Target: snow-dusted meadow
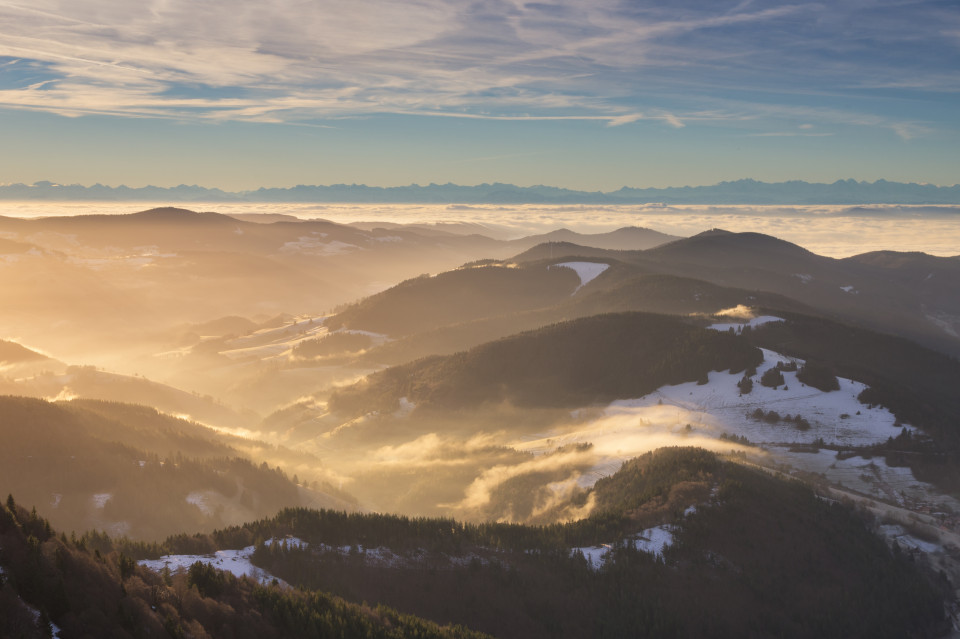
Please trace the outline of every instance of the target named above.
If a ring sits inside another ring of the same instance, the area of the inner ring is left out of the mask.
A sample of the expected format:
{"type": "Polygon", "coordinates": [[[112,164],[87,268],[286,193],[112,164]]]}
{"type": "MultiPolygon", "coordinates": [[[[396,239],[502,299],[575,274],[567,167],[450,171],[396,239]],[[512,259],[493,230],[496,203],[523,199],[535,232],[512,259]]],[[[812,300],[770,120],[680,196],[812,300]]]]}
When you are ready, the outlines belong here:
{"type": "MultiPolygon", "coordinates": [[[[160,572],[166,567],[172,573],[188,570],[190,566],[197,562],[228,572],[237,577],[250,577],[263,584],[269,584],[275,579],[273,575],[253,565],[251,559],[255,550],[255,546],[250,546],[237,550],[219,550],[212,554],[198,555],[166,555],[154,560],[142,560],[137,563],[153,571],[160,572]]],[[[267,540],[265,544],[282,543],[295,547],[307,547],[307,543],[297,538],[289,537],[282,540],[267,540]]],[[[284,581],[277,579],[281,585],[286,585],[284,581]]]]}
{"type": "MultiPolygon", "coordinates": [[[[836,450],[816,448],[817,443],[836,448],[859,448],[879,444],[912,427],[899,424],[893,414],[881,407],[861,404],[857,398],[867,386],[853,380],[838,378],[840,389],[828,393],[802,384],[794,371],[782,371],[785,383],[773,389],[759,383],[764,372],[781,362],[802,367],[804,362],[762,348],[764,360],[757,368],[751,393],[743,394],[737,384],[745,374],[712,370],[705,385],[694,382],[665,386],[640,398],[618,400],[599,411],[574,411],[575,422],[572,426],[511,442],[516,448],[539,454],[567,445],[590,443],[595,462],[591,470],[580,477],[580,486],[592,486],[599,478],[614,474],[625,461],[661,446],[692,445],[720,452],[742,451],[763,464],[784,466],[821,476],[832,483],[887,502],[901,504],[910,499],[927,499],[936,492],[932,487],[915,479],[909,468],[888,466],[883,458],[839,455],[836,450]],[[782,419],[774,423],[751,416],[759,409],[765,413],[776,411],[782,418],[800,416],[810,424],[808,429],[799,429],[795,422],[782,419]],[[754,447],[730,440],[745,437],[754,447]]],[[[710,328],[720,331],[735,330],[783,320],[769,315],[714,324],[710,328]]]]}
{"type": "MultiPolygon", "coordinates": [[[[475,561],[487,563],[487,559],[481,555],[470,553],[459,555],[436,554],[420,549],[400,554],[388,548],[344,545],[338,546],[323,544],[311,545],[298,538],[289,536],[283,539],[270,539],[265,541],[265,545],[282,544],[292,548],[312,549],[315,553],[354,557],[366,564],[386,568],[398,568],[422,565],[426,562],[435,567],[463,567],[475,561]]],[[[254,565],[251,560],[255,551],[254,545],[236,550],[219,550],[212,554],[196,555],[166,555],[154,560],[140,560],[138,564],[158,573],[167,568],[172,574],[186,571],[197,562],[228,572],[237,577],[249,577],[263,584],[269,584],[276,580],[282,587],[290,587],[285,581],[254,565]]],[[[651,529],[638,535],[636,540],[637,548],[659,553],[673,541],[669,532],[651,529]]]]}

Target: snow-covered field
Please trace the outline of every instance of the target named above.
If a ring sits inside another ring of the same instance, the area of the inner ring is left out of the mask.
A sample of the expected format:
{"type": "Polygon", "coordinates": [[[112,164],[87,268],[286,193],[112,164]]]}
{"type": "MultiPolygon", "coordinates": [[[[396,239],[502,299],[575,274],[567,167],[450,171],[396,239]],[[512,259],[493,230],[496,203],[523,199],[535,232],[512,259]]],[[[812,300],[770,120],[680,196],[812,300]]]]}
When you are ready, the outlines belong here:
{"type": "MultiPolygon", "coordinates": [[[[399,554],[387,548],[343,545],[339,546],[316,544],[312,549],[323,554],[333,554],[345,557],[352,556],[359,558],[366,564],[386,568],[396,568],[420,565],[428,559],[433,566],[465,566],[474,561],[487,562],[486,558],[471,553],[455,556],[443,554],[439,555],[421,549],[399,554]]],[[[188,570],[191,565],[198,562],[229,572],[238,577],[246,576],[257,580],[263,584],[271,583],[276,577],[250,563],[256,547],[249,546],[238,550],[222,550],[207,555],[167,555],[155,560],[141,560],[138,564],[158,573],[167,567],[172,573],[188,570]]],[[[637,536],[637,549],[660,553],[663,547],[672,543],[672,537],[652,529],[637,536]]],[[[273,539],[264,542],[268,546],[274,543],[283,543],[290,547],[307,548],[310,544],[296,537],[287,537],[281,540],[273,539]]],[[[276,579],[282,586],[289,586],[284,580],[276,579]]]]}
{"type": "Polygon", "coordinates": [[[688,383],[663,387],[642,398],[615,401],[607,408],[607,415],[635,415],[642,418],[652,406],[675,406],[679,420],[689,423],[699,432],[713,433],[717,436],[724,432],[744,436],[754,443],[812,443],[821,437],[826,443],[848,446],[862,446],[880,443],[900,434],[901,428],[895,426],[896,418],[884,408],[863,406],[857,398],[866,385],[839,377],[840,390],[826,392],[804,385],[796,379],[797,372],[783,371],[785,384],[775,389],[760,385],[759,380],[765,371],[776,366],[778,362],[803,364],[802,360],[796,360],[762,348],[765,362],[758,366],[752,391],[744,396],[737,385],[744,373],[709,372],[707,384],[688,383]],[[766,412],[775,411],[782,416],[799,414],[810,422],[809,430],[801,430],[786,422],[771,423],[746,417],[758,408],[766,412]]]}
{"type": "MultiPolygon", "coordinates": [[[[762,348],[764,360],[752,377],[754,383],[751,392],[744,395],[736,384],[743,378],[743,372],[712,371],[704,385],[693,382],[662,387],[643,397],[615,401],[600,412],[578,411],[572,414],[581,421],[566,428],[512,442],[513,447],[539,454],[572,444],[591,443],[595,461],[590,471],[582,475],[579,483],[584,487],[616,472],[624,461],[665,445],[695,445],[720,452],[745,451],[765,464],[781,464],[824,477],[828,481],[887,502],[899,504],[934,493],[932,487],[916,480],[908,468],[888,466],[882,458],[867,459],[857,456],[841,458],[834,449],[815,452],[817,443],[843,448],[871,446],[913,428],[900,425],[886,408],[865,406],[856,399],[867,386],[848,379],[838,378],[839,390],[826,392],[801,384],[793,371],[782,371],[785,383],[774,389],[759,384],[762,374],[780,362],[801,365],[805,363],[762,348]],[[810,426],[804,430],[794,422],[781,419],[772,423],[752,416],[758,409],[765,414],[775,411],[781,418],[801,416],[810,426]],[[729,440],[733,436],[746,439],[756,447],[729,440]],[[807,444],[807,451],[795,448],[807,444]]],[[[751,319],[715,324],[710,328],[722,331],[784,320],[769,315],[751,319]]]]}

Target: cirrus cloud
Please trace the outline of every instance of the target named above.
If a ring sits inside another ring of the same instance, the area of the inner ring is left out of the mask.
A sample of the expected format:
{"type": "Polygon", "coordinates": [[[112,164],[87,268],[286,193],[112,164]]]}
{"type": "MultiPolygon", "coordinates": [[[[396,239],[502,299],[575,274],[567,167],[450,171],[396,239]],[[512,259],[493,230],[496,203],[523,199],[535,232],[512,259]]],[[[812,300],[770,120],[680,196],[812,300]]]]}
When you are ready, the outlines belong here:
{"type": "MultiPolygon", "coordinates": [[[[931,3],[914,3],[908,25],[884,4],[839,8],[813,3],[778,3],[762,8],[735,2],[669,6],[653,3],[561,1],[550,5],[502,0],[459,1],[413,0],[400,3],[375,0],[302,2],[298,0],[228,1],[149,0],[141,3],[118,3],[106,0],[36,0],[32,3],[0,2],[0,107],[45,111],[71,116],[91,114],[195,120],[236,120],[292,123],[384,114],[511,119],[597,120],[614,127],[646,119],[679,129],[689,122],[750,122],[755,132],[783,130],[774,124],[794,117],[781,100],[741,94],[759,88],[781,97],[796,87],[841,94],[850,87],[904,85],[904,67],[921,58],[921,45],[954,43],[943,13],[931,3]],[[839,13],[863,26],[854,45],[842,26],[826,21],[839,13]],[[10,70],[42,64],[44,80],[32,83],[10,70]],[[869,56],[888,47],[897,50],[872,64],[869,56]],[[931,38],[918,36],[936,21],[941,22],[931,38]],[[735,100],[740,109],[716,105],[735,100]]],[[[921,124],[895,115],[851,113],[845,120],[890,129],[905,140],[927,131],[921,124]]],[[[916,85],[926,87],[923,77],[957,76],[949,67],[956,54],[921,73],[909,74],[916,85]]],[[[822,108],[834,103],[826,96],[822,108]]]]}

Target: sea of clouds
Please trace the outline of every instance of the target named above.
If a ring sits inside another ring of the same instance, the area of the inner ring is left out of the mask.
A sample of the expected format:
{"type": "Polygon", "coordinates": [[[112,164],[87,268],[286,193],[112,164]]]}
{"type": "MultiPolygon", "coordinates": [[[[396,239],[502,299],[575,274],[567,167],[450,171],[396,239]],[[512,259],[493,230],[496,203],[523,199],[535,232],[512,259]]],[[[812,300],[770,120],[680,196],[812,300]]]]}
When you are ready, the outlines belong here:
{"type": "MultiPolygon", "coordinates": [[[[503,240],[565,228],[584,233],[600,233],[627,226],[640,226],[675,235],[688,236],[713,228],[739,232],[749,231],[769,234],[800,245],[818,254],[834,257],[843,257],[877,250],[918,251],[941,256],[960,256],[960,206],[915,206],[893,205],[843,206],[732,206],[646,204],[642,205],[492,205],[416,204],[204,203],[177,203],[177,207],[228,214],[286,214],[302,219],[319,218],[341,223],[373,222],[402,224],[456,222],[483,225],[477,231],[503,240]]],[[[169,204],[136,202],[0,202],[0,216],[27,217],[96,214],[127,214],[169,204]]]]}

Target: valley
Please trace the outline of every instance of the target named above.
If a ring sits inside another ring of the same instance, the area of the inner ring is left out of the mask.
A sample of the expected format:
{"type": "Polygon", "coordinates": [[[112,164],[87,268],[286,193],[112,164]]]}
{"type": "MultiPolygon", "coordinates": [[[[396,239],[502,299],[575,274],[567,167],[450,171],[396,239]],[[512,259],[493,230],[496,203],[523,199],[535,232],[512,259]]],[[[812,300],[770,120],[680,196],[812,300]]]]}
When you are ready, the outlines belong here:
{"type": "MultiPolygon", "coordinates": [[[[79,623],[43,589],[21,586],[25,569],[10,548],[32,543],[45,556],[112,557],[97,579],[138,579],[156,594],[212,580],[219,585],[195,598],[289,597],[296,585],[328,592],[355,604],[378,602],[407,614],[501,636],[557,636],[558,629],[604,637],[645,627],[650,636],[697,634],[715,614],[722,636],[776,632],[789,636],[896,636],[906,628],[923,637],[946,631],[960,591],[960,395],[960,257],[882,251],[835,259],[768,235],[714,229],[685,238],[639,227],[592,233],[559,230],[512,239],[478,224],[354,223],[159,208],[134,214],[0,219],[0,282],[7,305],[0,317],[0,488],[11,497],[0,564],[18,575],[17,592],[2,600],[43,608],[68,635],[79,623]],[[847,588],[841,609],[815,592],[827,574],[847,588]],[[613,602],[655,591],[659,600],[627,616],[613,602]],[[684,589],[716,602],[686,620],[682,614],[684,589]],[[904,602],[901,619],[866,605],[870,597],[904,602]],[[778,570],[796,579],[795,590],[763,591],[778,570]],[[577,617],[561,587],[589,602],[577,617]],[[196,564],[234,571],[231,579],[199,569],[196,564]],[[441,592],[455,586],[466,593],[457,601],[441,592]],[[872,569],[878,585],[856,586],[872,569]],[[432,595],[417,600],[404,581],[432,595]],[[752,632],[737,616],[757,614],[752,632]],[[807,536],[794,560],[786,549],[807,536]],[[872,618],[853,629],[855,615],[872,618]]],[[[204,615],[180,607],[168,617],[206,628],[204,615]]]]}

